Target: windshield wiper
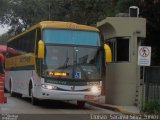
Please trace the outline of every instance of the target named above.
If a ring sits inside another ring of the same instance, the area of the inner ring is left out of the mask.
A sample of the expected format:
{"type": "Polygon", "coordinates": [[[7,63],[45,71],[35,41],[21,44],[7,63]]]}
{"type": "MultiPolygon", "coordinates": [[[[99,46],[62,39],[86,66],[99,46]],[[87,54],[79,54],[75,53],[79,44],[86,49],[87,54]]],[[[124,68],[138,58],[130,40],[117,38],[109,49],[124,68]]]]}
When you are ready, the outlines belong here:
{"type": "Polygon", "coordinates": [[[69,59],[68,54],[68,49],[67,52],[65,61],[62,66],[59,67],[59,69],[67,68],[68,66],[69,59]]]}
{"type": "Polygon", "coordinates": [[[65,61],[63,66],[66,68],[67,68],[69,60],[69,57],[67,57],[65,61]]]}

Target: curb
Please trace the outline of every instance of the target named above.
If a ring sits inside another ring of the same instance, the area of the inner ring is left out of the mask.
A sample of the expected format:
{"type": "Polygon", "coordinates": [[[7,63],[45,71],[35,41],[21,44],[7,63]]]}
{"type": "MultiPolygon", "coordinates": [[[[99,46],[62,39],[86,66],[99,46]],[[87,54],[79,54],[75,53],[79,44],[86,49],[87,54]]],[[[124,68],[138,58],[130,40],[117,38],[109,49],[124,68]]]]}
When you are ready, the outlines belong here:
{"type": "Polygon", "coordinates": [[[139,113],[130,112],[126,110],[125,110],[118,106],[107,104],[102,104],[90,101],[87,101],[88,104],[98,107],[111,110],[117,112],[119,112],[123,114],[130,115],[142,115],[139,113]]]}

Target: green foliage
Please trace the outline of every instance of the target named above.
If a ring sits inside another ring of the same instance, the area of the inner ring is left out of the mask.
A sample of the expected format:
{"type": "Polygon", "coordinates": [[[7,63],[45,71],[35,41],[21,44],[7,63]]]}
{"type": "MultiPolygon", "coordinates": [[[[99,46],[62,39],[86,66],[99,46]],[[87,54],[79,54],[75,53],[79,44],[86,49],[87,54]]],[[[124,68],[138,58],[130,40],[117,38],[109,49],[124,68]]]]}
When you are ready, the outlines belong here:
{"type": "Polygon", "coordinates": [[[160,46],[159,48],[160,44],[160,33],[159,35],[160,31],[160,1],[154,0],[147,0],[142,3],[140,7],[141,7],[141,16],[145,17],[147,20],[147,37],[145,41],[145,45],[148,45],[152,47],[153,48],[152,51],[153,55],[152,53],[152,65],[160,65],[160,46]]]}
{"type": "Polygon", "coordinates": [[[7,9],[6,8],[8,5],[8,1],[6,0],[0,0],[0,5],[1,11],[0,12],[0,16],[4,15],[4,13],[5,13],[7,9]]]}
{"type": "Polygon", "coordinates": [[[115,16],[115,9],[117,2],[116,0],[107,0],[105,5],[104,3],[102,7],[104,8],[104,13],[105,17],[110,16],[112,17],[115,16]]]}
{"type": "Polygon", "coordinates": [[[46,15],[48,11],[46,11],[47,7],[46,9],[47,6],[45,6],[47,2],[43,0],[17,0],[15,1],[10,1],[10,5],[11,11],[7,14],[11,14],[8,16],[6,16],[6,18],[8,22],[9,25],[11,26],[10,33],[18,33],[22,31],[22,30],[27,28],[31,25],[33,25],[33,24],[43,20],[47,20],[46,15]]]}
{"type": "Polygon", "coordinates": [[[128,13],[129,11],[129,7],[132,6],[138,6],[140,2],[138,1],[140,0],[118,0],[118,1],[115,8],[115,13],[117,14],[118,13],[122,13],[120,12],[124,13],[128,13]]]}
{"type": "Polygon", "coordinates": [[[67,11],[65,14],[65,17],[67,18],[63,18],[67,21],[71,21],[83,24],[91,25],[95,25],[97,21],[98,21],[106,17],[104,14],[104,6],[102,5],[106,5],[107,7],[107,2],[103,0],[72,0],[74,1],[70,0],[71,1],[67,0],[69,1],[64,4],[68,10],[67,11]]]}
{"type": "Polygon", "coordinates": [[[8,1],[9,0],[0,0],[0,24],[3,20],[4,21],[3,15],[4,16],[6,14],[7,14],[9,8],[8,4],[9,6],[8,1]]]}
{"type": "Polygon", "coordinates": [[[5,23],[8,23],[11,27],[10,33],[18,33],[32,25],[38,22],[46,20],[65,21],[69,21],[90,25],[95,25],[97,21],[98,21],[105,18],[105,7],[109,3],[105,1],[107,0],[13,0],[8,0],[11,2],[8,2],[8,3],[10,7],[10,11],[4,16],[5,20],[5,23]]]}
{"type": "Polygon", "coordinates": [[[24,30],[32,25],[41,21],[47,20],[66,21],[70,21],[82,24],[91,25],[96,25],[97,22],[107,17],[108,16],[114,16],[118,13],[122,13],[124,12],[128,13],[129,9],[129,6],[133,6],[135,5],[139,7],[140,9],[140,16],[146,18],[147,20],[147,37],[145,41],[144,42],[145,45],[148,45],[152,47],[152,65],[160,65],[160,34],[159,36],[160,30],[160,1],[158,0],[0,0],[0,23],[7,24],[12,27],[11,28],[8,34],[16,34],[24,30]]]}
{"type": "Polygon", "coordinates": [[[144,112],[148,114],[159,114],[160,112],[160,105],[157,101],[151,100],[153,101],[149,101],[145,103],[142,109],[142,112],[144,112]]]}
{"type": "Polygon", "coordinates": [[[7,40],[9,39],[9,35],[7,33],[0,36],[0,44],[6,44],[7,40]]]}

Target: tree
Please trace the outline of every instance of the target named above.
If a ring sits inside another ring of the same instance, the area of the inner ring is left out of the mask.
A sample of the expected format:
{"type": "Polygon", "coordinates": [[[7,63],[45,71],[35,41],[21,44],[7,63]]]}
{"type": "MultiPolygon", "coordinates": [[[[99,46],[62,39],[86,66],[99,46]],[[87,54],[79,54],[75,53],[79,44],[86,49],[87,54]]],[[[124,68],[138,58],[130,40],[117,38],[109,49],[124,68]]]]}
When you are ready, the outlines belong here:
{"type": "Polygon", "coordinates": [[[0,9],[1,7],[0,13],[0,17],[1,19],[3,15],[4,17],[4,15],[7,11],[9,9],[5,9],[8,8],[8,0],[1,0],[0,3],[0,9]]]}
{"type": "Polygon", "coordinates": [[[77,1],[73,0],[69,0],[65,2],[62,7],[66,9],[64,11],[65,18],[64,16],[64,20],[68,21],[72,21],[78,23],[89,25],[95,25],[97,21],[98,21],[103,18],[104,18],[104,7],[101,6],[107,3],[105,2],[107,1],[101,0],[75,0],[77,1]]]}
{"type": "Polygon", "coordinates": [[[125,13],[129,13],[129,7],[132,6],[139,6],[140,2],[140,0],[118,0],[118,1],[115,8],[115,12],[116,14],[121,12],[125,13]]]}
{"type": "Polygon", "coordinates": [[[0,36],[0,44],[6,44],[6,43],[10,36],[6,33],[0,36]]]}
{"type": "Polygon", "coordinates": [[[49,20],[66,21],[70,21],[88,25],[95,25],[97,21],[101,20],[101,19],[105,18],[105,7],[109,3],[105,1],[107,0],[15,0],[8,0],[9,2],[10,10],[4,17],[6,22],[4,23],[8,23],[11,27],[10,33],[18,33],[22,31],[32,25],[38,22],[45,20],[49,20]]]}
{"type": "Polygon", "coordinates": [[[46,15],[47,14],[46,7],[48,7],[44,5],[46,5],[46,1],[42,0],[20,0],[14,1],[10,0],[10,5],[11,11],[9,11],[8,16],[5,16],[8,22],[8,23],[11,27],[10,31],[8,32],[11,33],[17,33],[21,32],[27,28],[31,25],[33,25],[33,24],[43,20],[47,20],[46,15]]]}
{"type": "Polygon", "coordinates": [[[141,16],[145,17],[147,20],[147,37],[145,41],[145,45],[148,45],[152,47],[152,65],[160,65],[160,37],[159,32],[160,34],[160,1],[156,0],[146,0],[143,2],[141,2],[141,16]]]}
{"type": "Polygon", "coordinates": [[[152,65],[159,65],[160,63],[160,47],[159,49],[160,41],[160,35],[159,37],[160,29],[160,1],[158,0],[1,0],[0,3],[0,9],[1,7],[0,16],[0,21],[1,25],[3,23],[7,24],[11,26],[9,33],[15,34],[20,32],[26,29],[32,25],[41,21],[45,20],[68,21],[89,25],[96,25],[97,22],[103,19],[108,16],[114,16],[118,13],[123,12],[128,13],[129,7],[135,5],[139,7],[140,9],[140,16],[146,18],[147,20],[147,37],[144,43],[146,45],[148,45],[152,46],[152,52],[153,50],[152,57],[152,65]]]}
{"type": "Polygon", "coordinates": [[[9,9],[7,8],[9,8],[8,5],[9,7],[8,0],[1,0],[0,3],[0,9],[1,7],[0,12],[0,21],[1,27],[3,27],[3,23],[5,23],[5,17],[3,17],[7,14],[9,9]],[[2,23],[2,21],[3,21],[3,22],[2,23]]]}

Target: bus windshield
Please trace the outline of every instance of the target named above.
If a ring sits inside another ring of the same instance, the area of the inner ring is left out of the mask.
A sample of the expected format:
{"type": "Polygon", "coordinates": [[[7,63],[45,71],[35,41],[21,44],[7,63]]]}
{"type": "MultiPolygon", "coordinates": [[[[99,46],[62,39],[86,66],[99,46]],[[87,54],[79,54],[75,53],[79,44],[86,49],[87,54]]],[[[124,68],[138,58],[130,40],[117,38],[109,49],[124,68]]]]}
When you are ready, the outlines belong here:
{"type": "Polygon", "coordinates": [[[67,72],[67,78],[88,79],[99,79],[101,78],[100,73],[100,57],[98,54],[100,46],[100,41],[99,34],[98,32],[90,31],[79,31],[67,30],[49,29],[45,29],[43,32],[43,39],[46,45],[45,58],[43,64],[44,69],[43,67],[44,72],[43,72],[46,76],[49,71],[67,72]]]}
{"type": "Polygon", "coordinates": [[[52,29],[45,29],[43,32],[43,34],[45,42],[46,43],[62,44],[66,44],[81,45],[98,46],[100,46],[100,39],[99,34],[98,32],[90,31],[80,31],[68,30],[52,29]]]}
{"type": "Polygon", "coordinates": [[[46,76],[49,71],[64,72],[66,72],[68,76],[66,77],[68,78],[87,79],[100,79],[100,75],[99,71],[100,67],[100,56],[97,55],[97,53],[99,49],[99,47],[84,47],[80,46],[76,47],[72,46],[53,46],[47,45],[46,47],[46,51],[45,58],[43,64],[43,69],[46,76]]]}

